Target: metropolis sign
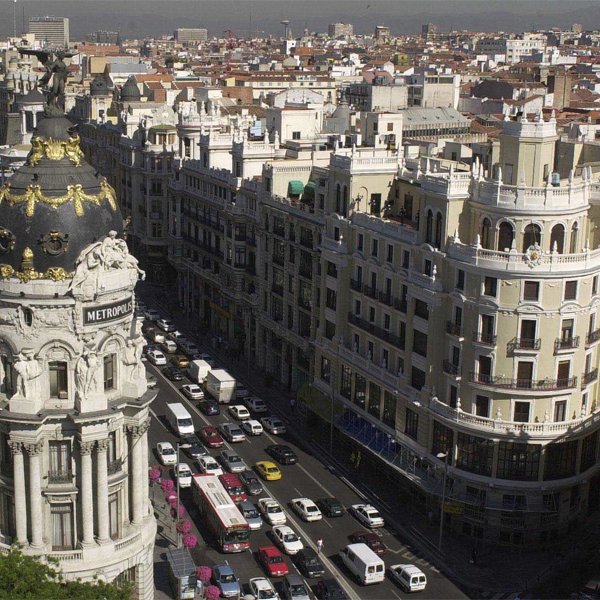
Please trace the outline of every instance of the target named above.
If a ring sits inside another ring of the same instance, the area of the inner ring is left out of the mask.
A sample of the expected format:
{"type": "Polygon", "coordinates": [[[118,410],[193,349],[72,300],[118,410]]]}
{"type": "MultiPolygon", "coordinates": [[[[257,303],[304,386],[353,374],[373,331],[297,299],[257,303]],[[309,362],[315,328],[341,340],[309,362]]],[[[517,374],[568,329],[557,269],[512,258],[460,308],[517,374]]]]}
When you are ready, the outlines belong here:
{"type": "Polygon", "coordinates": [[[84,308],[84,312],[83,316],[84,320],[84,325],[91,325],[109,322],[126,316],[132,314],[133,310],[133,300],[130,296],[130,298],[113,303],[89,308],[84,308]]]}

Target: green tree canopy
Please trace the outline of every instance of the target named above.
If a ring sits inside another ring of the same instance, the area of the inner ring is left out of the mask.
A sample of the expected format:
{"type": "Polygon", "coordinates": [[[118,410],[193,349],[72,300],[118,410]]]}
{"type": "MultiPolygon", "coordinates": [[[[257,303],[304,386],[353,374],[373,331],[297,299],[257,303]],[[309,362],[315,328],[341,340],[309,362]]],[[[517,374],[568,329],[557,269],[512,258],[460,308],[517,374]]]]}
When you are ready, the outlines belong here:
{"type": "Polygon", "coordinates": [[[39,557],[26,555],[14,546],[7,555],[0,555],[0,600],[62,600],[66,599],[91,600],[132,600],[132,590],[131,586],[120,587],[100,581],[89,582],[75,581],[67,581],[59,570],[55,568],[56,563],[45,563],[39,557]]]}

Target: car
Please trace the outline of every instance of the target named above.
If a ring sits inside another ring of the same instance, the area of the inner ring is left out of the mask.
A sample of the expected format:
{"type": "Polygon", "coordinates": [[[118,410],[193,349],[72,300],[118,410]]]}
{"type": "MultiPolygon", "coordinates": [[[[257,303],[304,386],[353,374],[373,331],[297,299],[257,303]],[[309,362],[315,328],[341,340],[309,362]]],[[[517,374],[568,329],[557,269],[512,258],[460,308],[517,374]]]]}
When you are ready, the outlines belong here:
{"type": "Polygon", "coordinates": [[[166,339],[161,343],[161,347],[163,351],[169,354],[173,354],[177,352],[177,347],[176,343],[171,340],[166,339]]]}
{"type": "Polygon", "coordinates": [[[267,481],[276,481],[282,479],[282,474],[280,470],[273,462],[269,461],[260,461],[255,464],[255,469],[258,474],[262,478],[267,481]]]}
{"type": "Polygon", "coordinates": [[[183,341],[178,341],[179,345],[182,350],[188,355],[195,356],[199,351],[198,347],[193,343],[192,342],[186,343],[181,342],[183,341]]]}
{"type": "Polygon", "coordinates": [[[162,366],[168,364],[165,355],[159,350],[154,350],[147,353],[148,360],[156,366],[162,366]]]}
{"type": "Polygon", "coordinates": [[[149,323],[144,323],[141,330],[144,335],[148,335],[152,332],[156,332],[156,328],[153,324],[149,323]]]}
{"type": "Polygon", "coordinates": [[[243,471],[247,469],[247,466],[237,453],[231,450],[224,449],[220,451],[218,456],[219,460],[226,470],[232,473],[238,473],[243,471]]]}
{"type": "Polygon", "coordinates": [[[240,387],[236,387],[236,398],[239,400],[243,401],[247,398],[251,396],[251,393],[246,388],[240,387]]]}
{"type": "Polygon", "coordinates": [[[159,349],[156,345],[152,344],[147,344],[144,348],[142,353],[146,355],[159,349]]]}
{"type": "Polygon", "coordinates": [[[148,337],[153,343],[157,344],[161,344],[165,342],[165,338],[164,333],[159,331],[159,330],[154,329],[148,336],[148,337]]]}
{"type": "Polygon", "coordinates": [[[210,416],[220,415],[220,408],[217,402],[209,398],[205,398],[199,402],[198,407],[205,415],[210,416]]]}
{"type": "Polygon", "coordinates": [[[196,435],[183,436],[180,443],[180,448],[190,459],[196,460],[202,456],[208,455],[208,452],[204,446],[201,443],[199,439],[196,435]]]}
{"type": "Polygon", "coordinates": [[[163,465],[175,465],[177,462],[177,454],[173,445],[169,442],[159,442],[157,445],[156,450],[158,458],[163,465]]]}
{"type": "Polygon", "coordinates": [[[160,314],[157,310],[153,309],[147,309],[144,313],[144,315],[147,320],[155,322],[162,318],[160,314]]]}
{"type": "Polygon", "coordinates": [[[238,508],[243,516],[246,520],[251,530],[256,530],[261,528],[263,522],[261,517],[255,505],[249,500],[245,500],[238,504],[238,508]]]}
{"type": "Polygon", "coordinates": [[[257,436],[263,434],[263,428],[261,424],[255,420],[252,419],[241,422],[241,429],[247,434],[251,436],[257,436]]]}
{"type": "Polygon", "coordinates": [[[288,566],[279,550],[274,546],[261,546],[258,552],[259,561],[263,566],[270,577],[280,577],[288,574],[289,570],[288,566]]]}
{"type": "Polygon", "coordinates": [[[185,339],[184,334],[177,330],[175,330],[168,333],[167,337],[172,340],[176,342],[177,342],[182,339],[185,339]]]}
{"type": "Polygon", "coordinates": [[[204,394],[201,388],[196,384],[184,384],[179,390],[190,400],[200,400],[204,398],[204,394]]]}
{"type": "Polygon", "coordinates": [[[263,492],[263,488],[256,474],[251,470],[247,469],[238,474],[249,495],[254,496],[259,495],[263,492]]]}
{"type": "Polygon", "coordinates": [[[224,423],[219,426],[219,430],[224,438],[231,443],[236,443],[245,441],[246,437],[242,430],[236,424],[230,423],[224,423]]]}
{"type": "Polygon", "coordinates": [[[279,600],[279,597],[270,581],[264,577],[254,577],[249,580],[249,584],[250,596],[255,600],[279,600]]]}
{"type": "Polygon", "coordinates": [[[210,448],[221,448],[224,444],[224,440],[219,434],[216,428],[212,426],[205,426],[200,429],[200,437],[204,444],[210,448]]]}
{"type": "Polygon", "coordinates": [[[318,582],[315,588],[315,593],[318,600],[349,600],[348,596],[336,579],[326,579],[318,582]]]}
{"type": "Polygon", "coordinates": [[[220,589],[220,596],[226,598],[230,597],[239,598],[241,593],[240,585],[239,581],[230,565],[228,564],[220,564],[213,566],[211,582],[220,589]]]}
{"type": "Polygon", "coordinates": [[[371,504],[355,504],[350,507],[351,514],[360,522],[364,525],[369,528],[383,527],[385,523],[379,512],[371,504]]]}
{"type": "Polygon", "coordinates": [[[223,471],[221,467],[217,461],[210,455],[206,455],[198,459],[198,464],[199,470],[203,473],[213,475],[222,475],[223,471]]]}
{"type": "Polygon", "coordinates": [[[168,379],[172,381],[182,381],[184,377],[182,372],[178,368],[174,367],[166,367],[161,370],[162,374],[168,379]]]}
{"type": "Polygon", "coordinates": [[[176,326],[175,325],[171,320],[163,318],[159,318],[156,322],[157,327],[161,329],[162,331],[167,332],[171,332],[176,330],[176,326]]]}
{"type": "Polygon", "coordinates": [[[147,387],[150,389],[154,389],[157,387],[158,383],[157,377],[149,373],[147,373],[146,377],[147,383],[147,387]]]}
{"type": "Polygon", "coordinates": [[[380,556],[384,555],[387,551],[387,547],[381,540],[378,535],[370,531],[362,530],[351,533],[349,537],[351,543],[364,543],[375,553],[380,556]]]}
{"type": "Polygon", "coordinates": [[[280,444],[274,444],[266,447],[265,450],[266,452],[281,464],[286,465],[292,465],[297,463],[298,459],[296,454],[289,446],[280,444]]]}
{"type": "Polygon", "coordinates": [[[273,526],[278,525],[284,525],[287,521],[287,517],[280,504],[275,500],[271,498],[261,498],[258,502],[258,509],[266,522],[273,526]]]}
{"type": "Polygon", "coordinates": [[[301,498],[296,498],[291,500],[291,505],[294,511],[305,521],[310,522],[320,520],[322,519],[322,513],[314,502],[308,498],[303,497],[301,498]]]}
{"type": "Polygon", "coordinates": [[[283,587],[283,595],[286,600],[311,600],[311,596],[307,585],[301,577],[293,572],[285,576],[282,587],[283,587]]]}
{"type": "Polygon", "coordinates": [[[135,306],[136,310],[143,313],[144,312],[147,310],[147,306],[143,301],[139,300],[136,299],[135,304],[135,306]]]}
{"type": "Polygon", "coordinates": [[[143,312],[144,311],[138,311],[136,310],[134,314],[136,321],[140,323],[143,323],[145,319],[143,312]]]}
{"type": "Polygon", "coordinates": [[[183,354],[175,354],[175,355],[171,357],[171,362],[175,367],[179,368],[184,369],[188,368],[189,364],[189,359],[183,354]]]}
{"type": "Polygon", "coordinates": [[[244,397],[244,404],[247,408],[249,410],[255,413],[264,413],[268,412],[267,406],[263,400],[254,396],[249,397],[244,397]]]}
{"type": "Polygon", "coordinates": [[[273,539],[278,546],[288,555],[294,555],[304,548],[304,544],[290,526],[283,525],[273,527],[272,534],[273,539]]]}
{"type": "Polygon", "coordinates": [[[250,414],[247,408],[242,405],[231,405],[227,408],[232,417],[238,420],[245,420],[250,419],[250,414]]]}
{"type": "Polygon", "coordinates": [[[316,504],[324,515],[328,517],[337,517],[345,515],[345,509],[340,501],[333,497],[327,497],[316,500],[316,504]]]}
{"type": "Polygon", "coordinates": [[[294,561],[300,572],[309,578],[314,578],[323,576],[325,572],[324,566],[316,552],[311,547],[306,547],[295,556],[294,561]]]}
{"type": "Polygon", "coordinates": [[[263,426],[265,430],[272,434],[277,435],[281,435],[286,433],[286,429],[285,425],[282,420],[277,417],[271,416],[260,418],[260,421],[263,426]]]}
{"type": "MultiPolygon", "coordinates": [[[[389,567],[388,571],[389,577],[403,589],[407,592],[420,591],[425,589],[427,582],[426,576],[417,566],[410,564],[396,564],[389,567]]],[[[589,595],[585,598],[591,598],[596,596],[589,595]]]]}
{"type": "Polygon", "coordinates": [[[192,481],[192,471],[190,467],[187,463],[178,463],[174,470],[174,477],[178,482],[180,488],[186,488],[191,487],[192,481]]]}

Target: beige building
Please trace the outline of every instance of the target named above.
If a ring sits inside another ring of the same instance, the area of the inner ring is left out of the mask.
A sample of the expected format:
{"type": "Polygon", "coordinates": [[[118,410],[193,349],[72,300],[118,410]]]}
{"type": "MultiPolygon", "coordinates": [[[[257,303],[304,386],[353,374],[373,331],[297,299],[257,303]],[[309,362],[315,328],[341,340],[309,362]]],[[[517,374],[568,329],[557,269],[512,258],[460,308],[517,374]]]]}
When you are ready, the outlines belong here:
{"type": "Polygon", "coordinates": [[[34,34],[37,42],[43,47],[56,48],[67,47],[69,44],[69,18],[64,17],[46,16],[41,17],[30,17],[28,23],[29,33],[34,34]]]}

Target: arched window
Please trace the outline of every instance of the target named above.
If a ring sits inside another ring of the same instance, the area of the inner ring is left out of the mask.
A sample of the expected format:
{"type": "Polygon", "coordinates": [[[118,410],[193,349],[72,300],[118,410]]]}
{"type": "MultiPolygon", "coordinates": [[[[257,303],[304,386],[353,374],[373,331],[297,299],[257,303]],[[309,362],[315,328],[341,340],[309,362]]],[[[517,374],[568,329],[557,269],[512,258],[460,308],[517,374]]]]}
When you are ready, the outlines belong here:
{"type": "Polygon", "coordinates": [[[554,251],[556,245],[556,251],[561,255],[564,251],[565,228],[562,224],[558,224],[553,227],[551,231],[550,246],[550,251],[554,251]]]}
{"type": "Polygon", "coordinates": [[[341,188],[340,184],[336,184],[336,213],[340,214],[341,206],[341,188]]]}
{"type": "Polygon", "coordinates": [[[344,186],[343,191],[343,200],[341,213],[343,216],[347,216],[348,202],[348,190],[347,186],[344,186]]]}
{"type": "Polygon", "coordinates": [[[498,251],[509,251],[512,246],[512,244],[514,237],[514,231],[513,226],[509,223],[505,221],[500,224],[498,232],[498,251]]]}
{"type": "Polygon", "coordinates": [[[526,226],[524,231],[522,252],[525,253],[530,246],[536,245],[540,245],[541,241],[541,232],[540,227],[536,224],[531,223],[526,226]]]}
{"type": "Polygon", "coordinates": [[[442,233],[442,217],[441,213],[437,213],[436,217],[435,226],[435,245],[438,249],[441,247],[442,233]]]}
{"type": "Polygon", "coordinates": [[[490,220],[486,217],[483,221],[481,227],[480,236],[480,240],[481,246],[485,249],[491,249],[491,224],[490,220]]]}
{"type": "Polygon", "coordinates": [[[426,220],[426,240],[424,240],[428,243],[432,243],[433,231],[433,215],[432,210],[428,210],[426,220]]]}
{"type": "Polygon", "coordinates": [[[576,221],[572,226],[571,230],[570,245],[570,253],[574,254],[578,252],[578,224],[576,221]]]}

